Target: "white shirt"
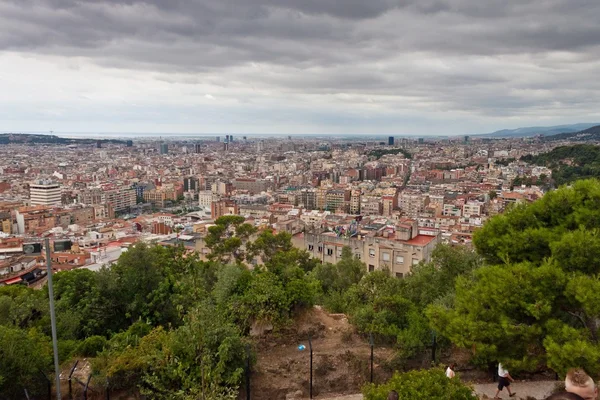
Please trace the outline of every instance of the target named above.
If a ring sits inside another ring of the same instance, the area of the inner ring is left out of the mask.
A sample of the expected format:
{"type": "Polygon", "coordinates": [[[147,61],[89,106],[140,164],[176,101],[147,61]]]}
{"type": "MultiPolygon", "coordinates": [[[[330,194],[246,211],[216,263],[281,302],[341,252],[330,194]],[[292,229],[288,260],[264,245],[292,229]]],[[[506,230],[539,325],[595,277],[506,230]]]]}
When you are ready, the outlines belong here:
{"type": "Polygon", "coordinates": [[[507,376],[509,373],[509,371],[503,368],[502,364],[500,363],[499,362],[498,369],[498,375],[501,377],[507,377],[507,376]]]}
{"type": "Polygon", "coordinates": [[[455,373],[449,366],[446,371],[446,376],[449,378],[453,378],[455,377],[455,373]]]}

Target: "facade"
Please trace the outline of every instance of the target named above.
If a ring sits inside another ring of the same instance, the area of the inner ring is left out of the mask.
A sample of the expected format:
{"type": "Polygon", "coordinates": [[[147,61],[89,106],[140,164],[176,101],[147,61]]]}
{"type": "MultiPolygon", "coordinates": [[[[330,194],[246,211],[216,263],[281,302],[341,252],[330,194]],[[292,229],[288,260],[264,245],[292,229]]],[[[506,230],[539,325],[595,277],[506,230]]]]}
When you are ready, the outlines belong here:
{"type": "Polygon", "coordinates": [[[359,189],[353,189],[351,192],[349,208],[349,212],[352,214],[359,214],[361,210],[360,211],[361,201],[361,190],[359,189]]]}
{"type": "Polygon", "coordinates": [[[150,203],[154,206],[160,208],[164,208],[167,201],[175,201],[177,198],[177,193],[174,189],[164,188],[159,189],[155,189],[149,190],[144,191],[144,201],[150,203]]]}
{"type": "Polygon", "coordinates": [[[214,200],[212,191],[203,190],[198,192],[198,205],[201,207],[209,208],[214,200]]]}
{"type": "Polygon", "coordinates": [[[124,186],[122,187],[117,187],[104,190],[101,188],[92,188],[81,191],[78,195],[78,201],[80,204],[93,205],[99,205],[110,204],[115,212],[125,211],[136,205],[136,196],[137,194],[136,189],[130,187],[124,186]]]}
{"type": "Polygon", "coordinates": [[[419,214],[423,212],[429,203],[429,196],[419,193],[403,192],[398,197],[398,206],[404,214],[408,217],[413,218],[417,218],[419,214]]]}
{"type": "Polygon", "coordinates": [[[262,179],[246,178],[237,178],[232,181],[233,188],[237,190],[246,190],[252,194],[259,193],[267,191],[273,188],[273,183],[274,182],[262,179]]]}
{"type": "Polygon", "coordinates": [[[61,201],[61,188],[59,184],[48,181],[40,181],[29,185],[30,195],[30,204],[33,206],[60,206],[62,202],[61,201]]]}
{"type": "Polygon", "coordinates": [[[305,232],[302,236],[303,240],[295,240],[296,246],[301,246],[313,256],[325,262],[336,263],[341,259],[342,249],[345,245],[350,247],[354,255],[365,263],[368,271],[387,270],[392,275],[398,277],[404,277],[411,273],[413,266],[421,262],[430,262],[433,250],[437,244],[441,242],[441,234],[433,233],[429,235],[419,234],[416,221],[408,225],[397,226],[395,232],[385,229],[370,234],[347,238],[337,236],[334,232],[318,233],[305,232]]]}
{"type": "Polygon", "coordinates": [[[168,144],[164,143],[163,143],[161,144],[160,145],[160,154],[164,155],[168,154],[168,149],[169,151],[168,144]]]}
{"type": "Polygon", "coordinates": [[[213,201],[211,204],[211,218],[215,220],[220,217],[226,215],[239,215],[239,209],[238,205],[234,202],[230,200],[221,200],[217,201],[213,201]]]}

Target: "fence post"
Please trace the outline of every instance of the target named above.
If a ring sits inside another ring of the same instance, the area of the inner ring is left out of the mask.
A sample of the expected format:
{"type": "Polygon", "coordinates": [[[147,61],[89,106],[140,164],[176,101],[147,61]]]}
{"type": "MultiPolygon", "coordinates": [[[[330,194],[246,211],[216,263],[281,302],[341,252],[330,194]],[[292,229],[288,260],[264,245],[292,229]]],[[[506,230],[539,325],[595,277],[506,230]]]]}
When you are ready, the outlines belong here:
{"type": "Polygon", "coordinates": [[[434,367],[436,363],[436,357],[437,343],[437,339],[435,330],[433,330],[432,333],[432,360],[434,367]]]}
{"type": "Polygon", "coordinates": [[[250,400],[251,396],[251,381],[250,383],[251,375],[251,362],[250,355],[251,357],[250,349],[250,345],[246,345],[246,400],[250,400]]]}
{"type": "Polygon", "coordinates": [[[310,333],[308,337],[308,338],[310,354],[310,371],[309,392],[309,398],[312,399],[313,397],[313,356],[312,339],[310,333]]]}
{"type": "Polygon", "coordinates": [[[89,384],[92,376],[91,373],[88,377],[87,381],[84,388],[84,400],[87,400],[87,394],[89,386],[89,384]]]}
{"type": "Polygon", "coordinates": [[[79,360],[76,360],[75,364],[72,367],[70,371],[68,379],[69,393],[69,399],[72,400],[72,376],[78,364],[79,360]]]}
{"type": "Polygon", "coordinates": [[[106,400],[110,400],[110,396],[109,381],[108,377],[107,376],[105,392],[105,396],[106,400]]]}
{"type": "Polygon", "coordinates": [[[44,372],[44,371],[40,369],[40,372],[45,379],[46,379],[47,387],[47,392],[48,400],[52,400],[52,382],[44,372]]]}
{"type": "Polygon", "coordinates": [[[374,367],[374,341],[372,331],[370,334],[370,383],[373,383],[374,367]]]}

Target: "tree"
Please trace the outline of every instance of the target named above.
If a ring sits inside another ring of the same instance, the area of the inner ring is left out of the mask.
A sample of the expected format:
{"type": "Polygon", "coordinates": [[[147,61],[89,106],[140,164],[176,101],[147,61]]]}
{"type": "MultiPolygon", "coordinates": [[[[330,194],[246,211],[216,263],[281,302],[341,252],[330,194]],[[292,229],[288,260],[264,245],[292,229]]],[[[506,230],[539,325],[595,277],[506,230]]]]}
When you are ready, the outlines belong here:
{"type": "Polygon", "coordinates": [[[35,328],[28,331],[13,327],[0,326],[0,393],[8,398],[24,398],[24,388],[32,395],[45,393],[44,386],[40,384],[42,380],[40,371],[49,371],[51,367],[51,356],[52,352],[50,342],[47,336],[43,335],[35,328]]]}
{"type": "Polygon", "coordinates": [[[465,275],[456,280],[456,292],[453,304],[436,304],[429,306],[426,313],[432,325],[455,344],[472,350],[475,362],[483,364],[494,361],[501,361],[512,369],[532,371],[547,366],[562,374],[570,367],[585,367],[590,374],[600,373],[600,347],[598,325],[600,314],[599,280],[600,242],[596,233],[600,220],[595,218],[600,202],[600,181],[582,181],[549,193],[541,200],[532,204],[515,207],[504,215],[495,217],[476,234],[475,246],[491,265],[477,269],[472,277],[465,275]]]}
{"type": "Polygon", "coordinates": [[[401,294],[405,297],[410,300],[421,309],[454,293],[454,284],[457,277],[470,274],[482,265],[482,258],[472,250],[467,247],[461,246],[453,246],[440,244],[433,250],[431,262],[420,264],[414,267],[412,273],[403,280],[401,294]]]}
{"type": "Polygon", "coordinates": [[[393,390],[397,392],[400,399],[417,399],[440,400],[452,399],[453,400],[477,400],[477,396],[473,392],[472,388],[462,383],[460,379],[448,379],[442,369],[437,368],[428,370],[415,370],[403,373],[395,373],[393,377],[386,383],[379,385],[370,384],[363,387],[363,392],[365,400],[387,400],[389,392],[393,390]]]}
{"type": "Polygon", "coordinates": [[[256,232],[256,228],[250,224],[244,223],[244,217],[235,215],[226,215],[218,218],[215,222],[216,225],[208,228],[208,233],[204,239],[207,246],[211,251],[209,255],[209,259],[225,263],[232,261],[240,263],[245,259],[244,248],[250,237],[256,232]]]}

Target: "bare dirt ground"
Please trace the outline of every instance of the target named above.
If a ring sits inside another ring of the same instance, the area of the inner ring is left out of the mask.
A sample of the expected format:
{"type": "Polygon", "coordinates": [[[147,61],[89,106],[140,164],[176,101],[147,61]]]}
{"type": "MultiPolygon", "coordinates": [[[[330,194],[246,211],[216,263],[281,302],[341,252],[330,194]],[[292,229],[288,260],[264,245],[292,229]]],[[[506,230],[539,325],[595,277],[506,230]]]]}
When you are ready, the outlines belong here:
{"type": "MultiPolygon", "coordinates": [[[[274,333],[260,339],[257,344],[257,362],[254,368],[251,381],[252,399],[282,399],[307,398],[309,394],[309,352],[308,335],[312,334],[313,356],[313,398],[333,398],[340,395],[359,393],[361,386],[370,380],[370,345],[366,339],[356,334],[344,315],[336,314],[330,315],[318,306],[296,319],[293,325],[279,334],[274,333]],[[297,348],[302,344],[307,348],[302,351],[297,348]]],[[[375,345],[374,356],[374,381],[382,382],[391,376],[392,370],[389,366],[394,356],[393,349],[375,345]]]]}

